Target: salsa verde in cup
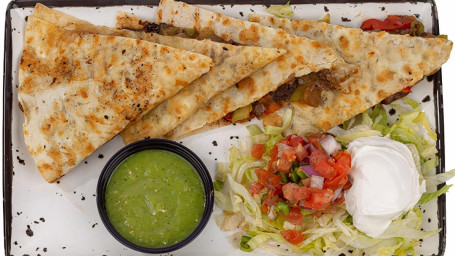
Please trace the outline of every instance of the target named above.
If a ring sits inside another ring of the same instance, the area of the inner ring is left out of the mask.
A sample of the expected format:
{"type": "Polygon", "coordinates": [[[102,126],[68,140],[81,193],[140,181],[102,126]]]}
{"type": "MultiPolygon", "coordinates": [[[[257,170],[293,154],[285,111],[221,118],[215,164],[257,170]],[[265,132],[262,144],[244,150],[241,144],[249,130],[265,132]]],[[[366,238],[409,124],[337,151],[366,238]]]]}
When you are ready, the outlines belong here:
{"type": "Polygon", "coordinates": [[[118,240],[131,248],[144,252],[161,253],[175,250],[187,244],[199,234],[209,218],[213,207],[213,190],[210,177],[205,167],[197,156],[182,145],[171,141],[163,140],[146,140],[138,143],[141,145],[163,143],[167,146],[172,146],[173,150],[163,147],[149,146],[134,150],[125,150],[125,148],[132,147],[137,143],[131,144],[120,151],[110,160],[103,171],[98,186],[98,191],[103,194],[99,200],[98,205],[102,219],[107,228],[118,240]]]}

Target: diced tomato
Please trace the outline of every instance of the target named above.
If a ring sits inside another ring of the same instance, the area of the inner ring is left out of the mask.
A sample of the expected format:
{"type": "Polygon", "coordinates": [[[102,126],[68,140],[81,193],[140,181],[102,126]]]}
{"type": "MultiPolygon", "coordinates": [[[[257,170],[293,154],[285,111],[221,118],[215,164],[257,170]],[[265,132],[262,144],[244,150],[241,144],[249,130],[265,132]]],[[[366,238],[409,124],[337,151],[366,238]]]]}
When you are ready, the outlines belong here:
{"type": "Polygon", "coordinates": [[[292,224],[295,225],[302,225],[303,223],[303,216],[301,213],[300,208],[296,207],[291,207],[290,211],[288,215],[284,215],[284,218],[292,224]]]}
{"type": "Polygon", "coordinates": [[[323,160],[325,161],[321,161],[314,165],[314,170],[323,176],[324,178],[329,179],[334,178],[337,173],[334,168],[329,162],[328,160],[323,160]]]}
{"type": "Polygon", "coordinates": [[[303,186],[306,187],[310,187],[311,182],[311,178],[305,178],[307,179],[303,179],[299,182],[302,182],[303,186]]]}
{"type": "Polygon", "coordinates": [[[256,159],[260,159],[264,153],[266,148],[265,145],[261,144],[253,144],[252,150],[251,152],[251,156],[256,159]]]}
{"type": "Polygon", "coordinates": [[[277,160],[278,156],[278,145],[276,145],[271,149],[270,153],[271,159],[271,161],[273,161],[277,160]]]}
{"type": "Polygon", "coordinates": [[[302,137],[294,134],[288,136],[289,146],[293,147],[297,147],[299,145],[303,145],[304,141],[302,137]]]}
{"type": "Polygon", "coordinates": [[[267,115],[272,113],[280,109],[281,107],[282,106],[278,103],[274,101],[271,101],[270,105],[268,107],[265,111],[264,113],[267,115]]]}
{"type": "Polygon", "coordinates": [[[273,172],[277,171],[277,162],[278,160],[274,161],[269,161],[268,166],[268,170],[269,172],[273,172]]]}
{"type": "Polygon", "coordinates": [[[369,19],[363,22],[360,28],[363,30],[378,30],[391,31],[399,29],[408,29],[410,28],[412,23],[416,18],[413,16],[406,16],[390,15],[383,21],[376,19],[369,19]]]}
{"type": "Polygon", "coordinates": [[[293,162],[289,161],[284,157],[281,157],[277,162],[277,170],[282,172],[285,173],[289,173],[289,169],[291,168],[293,162]]]}
{"type": "Polygon", "coordinates": [[[344,194],[345,193],[341,194],[342,195],[331,203],[334,205],[338,205],[342,204],[345,200],[344,194]]]}
{"type": "Polygon", "coordinates": [[[302,144],[298,144],[298,145],[294,147],[295,152],[297,160],[300,162],[301,161],[306,157],[308,156],[308,152],[303,148],[302,144]]]}
{"type": "Polygon", "coordinates": [[[352,186],[352,184],[349,180],[348,178],[348,180],[344,186],[343,185],[343,190],[347,190],[351,188],[352,186]]]}
{"type": "Polygon", "coordinates": [[[282,190],[280,189],[272,189],[274,190],[269,190],[269,191],[261,207],[261,211],[265,213],[267,213],[270,206],[271,206],[278,202],[280,197],[278,196],[282,194],[282,190]]]}
{"type": "Polygon", "coordinates": [[[261,208],[261,212],[266,213],[268,213],[268,208],[267,204],[264,203],[262,204],[260,210],[261,208]]]}
{"type": "Polygon", "coordinates": [[[363,30],[383,30],[388,31],[396,29],[396,27],[392,25],[394,24],[389,23],[376,19],[370,19],[366,20],[362,23],[360,28],[363,30]]]}
{"type": "Polygon", "coordinates": [[[407,29],[411,28],[411,26],[412,22],[416,19],[414,16],[402,15],[390,15],[384,20],[387,22],[389,22],[393,24],[398,28],[403,29],[407,29]]]}
{"type": "Polygon", "coordinates": [[[273,191],[269,191],[261,206],[261,211],[265,213],[269,212],[268,211],[268,204],[270,201],[273,195],[273,191]]]}
{"type": "Polygon", "coordinates": [[[318,150],[313,151],[310,156],[310,163],[313,167],[314,166],[318,163],[322,161],[327,161],[330,157],[325,151],[321,149],[316,149],[318,150]]]}
{"type": "Polygon", "coordinates": [[[294,197],[297,202],[301,200],[306,199],[310,196],[310,192],[308,188],[309,187],[300,187],[296,189],[294,189],[294,197]]]}
{"type": "Polygon", "coordinates": [[[402,92],[405,93],[411,93],[412,92],[411,87],[407,87],[403,89],[402,92]]]}
{"type": "Polygon", "coordinates": [[[339,188],[344,186],[347,182],[348,181],[348,177],[347,174],[342,174],[332,178],[334,179],[326,180],[324,183],[324,188],[329,188],[333,190],[335,190],[339,188]]]}
{"type": "Polygon", "coordinates": [[[231,113],[233,112],[229,113],[223,118],[228,121],[232,121],[232,119],[233,113],[231,113]]]}
{"type": "Polygon", "coordinates": [[[256,175],[258,178],[258,183],[259,181],[262,185],[266,186],[267,184],[267,178],[268,178],[270,174],[267,170],[260,168],[262,169],[256,169],[255,171],[256,175]]]}
{"type": "Polygon", "coordinates": [[[324,134],[309,134],[305,136],[308,139],[309,143],[313,144],[314,147],[318,149],[322,149],[321,145],[320,144],[320,140],[327,136],[324,134]]]}
{"type": "Polygon", "coordinates": [[[281,188],[283,190],[283,194],[284,198],[285,198],[290,201],[294,202],[294,199],[292,191],[294,187],[295,186],[299,187],[298,186],[297,184],[290,182],[286,184],[281,188]]]}
{"type": "Polygon", "coordinates": [[[289,137],[287,137],[283,139],[278,142],[277,145],[280,144],[284,144],[289,146],[289,137]]]}
{"type": "Polygon", "coordinates": [[[286,160],[290,162],[294,162],[296,158],[296,153],[294,149],[287,149],[283,150],[283,155],[282,155],[286,160]]]}
{"type": "Polygon", "coordinates": [[[307,199],[310,195],[310,192],[307,187],[299,187],[297,184],[290,182],[286,184],[282,187],[282,189],[284,198],[294,203],[296,203],[303,199],[307,199]]]}
{"type": "Polygon", "coordinates": [[[351,168],[351,157],[349,153],[345,150],[340,152],[334,157],[335,163],[334,167],[337,173],[340,174],[348,174],[351,168]]]}
{"type": "Polygon", "coordinates": [[[264,185],[258,182],[253,182],[250,186],[248,190],[251,195],[258,194],[264,187],[264,185]]]}
{"type": "Polygon", "coordinates": [[[331,189],[327,189],[321,190],[322,189],[312,188],[310,187],[311,194],[308,200],[304,201],[304,206],[316,210],[326,210],[330,205],[332,199],[334,195],[333,191],[331,189]]]}
{"type": "Polygon", "coordinates": [[[295,202],[294,200],[293,193],[293,189],[296,185],[298,188],[298,185],[291,182],[290,182],[286,184],[282,187],[282,189],[284,198],[290,201],[295,202]]]}
{"type": "Polygon", "coordinates": [[[290,243],[294,245],[299,246],[302,242],[304,238],[304,233],[303,235],[300,231],[292,230],[284,230],[280,232],[284,239],[290,243]]]}
{"type": "Polygon", "coordinates": [[[281,183],[280,185],[281,179],[282,181],[281,175],[277,174],[272,174],[266,179],[268,180],[268,184],[272,185],[273,187],[281,189],[282,185],[281,183]]]}

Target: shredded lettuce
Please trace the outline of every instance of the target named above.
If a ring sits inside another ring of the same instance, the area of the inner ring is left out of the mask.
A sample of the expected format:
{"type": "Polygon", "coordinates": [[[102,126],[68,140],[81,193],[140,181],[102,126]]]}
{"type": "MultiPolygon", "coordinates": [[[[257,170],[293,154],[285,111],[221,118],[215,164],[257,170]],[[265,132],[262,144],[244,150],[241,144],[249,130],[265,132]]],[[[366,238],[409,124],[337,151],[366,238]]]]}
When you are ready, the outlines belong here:
{"type": "Polygon", "coordinates": [[[292,110],[289,108],[288,108],[285,113],[283,119],[283,124],[281,127],[273,126],[269,125],[265,127],[265,133],[271,135],[277,135],[282,134],[283,131],[289,128],[292,118],[292,110]]]}
{"type": "Polygon", "coordinates": [[[263,134],[263,132],[261,128],[256,124],[254,124],[250,125],[246,126],[246,127],[249,132],[250,136],[252,136],[252,137],[256,135],[263,134]]]}
{"type": "Polygon", "coordinates": [[[271,6],[265,10],[269,13],[281,18],[291,18],[293,14],[293,10],[291,4],[290,6],[289,2],[284,5],[277,5],[271,6]]]}
{"type": "Polygon", "coordinates": [[[358,138],[364,137],[377,136],[382,136],[381,132],[374,130],[365,130],[363,131],[353,132],[340,136],[335,137],[335,139],[341,143],[341,144],[346,145],[358,138]]]}
{"type": "Polygon", "coordinates": [[[270,137],[266,134],[262,133],[260,134],[258,134],[251,137],[252,142],[255,144],[264,144],[269,138],[270,137]]]}
{"type": "Polygon", "coordinates": [[[421,165],[422,173],[425,176],[427,176],[431,170],[435,169],[439,164],[439,158],[436,156],[434,156],[434,157],[426,161],[421,165]]]}
{"type": "Polygon", "coordinates": [[[427,189],[429,189],[434,188],[440,184],[446,182],[452,178],[455,177],[455,169],[450,171],[449,171],[435,175],[425,177],[427,189]]]}
{"type": "Polygon", "coordinates": [[[218,162],[217,171],[215,177],[216,180],[219,180],[224,182],[227,174],[228,173],[230,172],[229,165],[229,163],[223,162],[218,162]]]}
{"type": "Polygon", "coordinates": [[[246,156],[250,155],[253,145],[253,143],[251,137],[244,137],[238,140],[238,142],[239,152],[241,156],[246,156]]]}
{"type": "Polygon", "coordinates": [[[258,247],[261,244],[265,242],[269,239],[272,239],[278,242],[283,243],[285,242],[284,238],[279,234],[271,232],[256,231],[250,230],[246,230],[247,234],[249,234],[252,238],[248,243],[249,246],[254,249],[258,247]]]}
{"type": "Polygon", "coordinates": [[[421,198],[420,199],[418,202],[418,204],[423,204],[427,203],[433,199],[434,199],[447,192],[452,185],[444,185],[443,187],[435,192],[426,193],[422,194],[421,198]]]}

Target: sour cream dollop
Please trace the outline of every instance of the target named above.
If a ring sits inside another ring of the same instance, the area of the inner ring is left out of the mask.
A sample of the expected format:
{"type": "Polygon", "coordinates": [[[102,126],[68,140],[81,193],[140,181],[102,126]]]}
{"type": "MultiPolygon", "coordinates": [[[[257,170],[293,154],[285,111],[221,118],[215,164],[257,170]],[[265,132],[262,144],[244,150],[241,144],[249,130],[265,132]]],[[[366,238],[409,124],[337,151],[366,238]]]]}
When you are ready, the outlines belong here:
{"type": "Polygon", "coordinates": [[[353,223],[357,229],[374,238],[382,235],[394,219],[414,207],[422,195],[425,191],[425,184],[419,182],[419,174],[417,170],[411,153],[407,146],[402,143],[383,137],[373,136],[367,137],[359,138],[350,143],[347,149],[352,158],[350,176],[352,180],[352,186],[345,194],[346,208],[353,218],[353,223]]]}

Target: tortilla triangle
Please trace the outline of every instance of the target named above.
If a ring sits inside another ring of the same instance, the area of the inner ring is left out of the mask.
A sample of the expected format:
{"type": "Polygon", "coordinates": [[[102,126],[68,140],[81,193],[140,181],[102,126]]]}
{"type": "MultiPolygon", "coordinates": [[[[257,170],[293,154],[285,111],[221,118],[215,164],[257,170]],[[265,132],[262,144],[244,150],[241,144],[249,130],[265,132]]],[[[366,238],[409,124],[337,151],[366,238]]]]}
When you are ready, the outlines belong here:
{"type": "Polygon", "coordinates": [[[408,87],[412,87],[425,76],[432,74],[439,69],[444,62],[449,58],[453,43],[443,38],[432,38],[412,37],[408,35],[396,35],[384,32],[367,32],[357,29],[315,21],[303,20],[291,20],[262,15],[251,14],[249,20],[264,25],[282,29],[290,33],[315,40],[325,44],[337,50],[346,62],[359,64],[359,69],[356,75],[348,83],[350,93],[344,94],[333,92],[325,92],[327,99],[322,106],[315,108],[299,102],[292,104],[299,118],[294,118],[293,130],[302,133],[320,131],[326,131],[332,127],[341,123],[377,104],[387,97],[399,92],[408,87]]]}
{"type": "Polygon", "coordinates": [[[285,54],[240,82],[238,87],[231,87],[213,98],[203,108],[199,110],[191,117],[172,131],[172,138],[180,137],[184,134],[220,119],[228,113],[254,102],[271,91],[275,90],[293,76],[300,76],[325,69],[330,69],[338,65],[343,65],[344,61],[339,57],[335,50],[315,41],[289,34],[281,30],[271,28],[247,21],[226,16],[183,3],[170,0],[161,0],[157,14],[157,21],[177,27],[192,28],[198,31],[208,29],[225,41],[231,40],[239,44],[281,48],[288,50],[285,54]]]}
{"type": "Polygon", "coordinates": [[[205,56],[140,40],[121,37],[97,35],[65,30],[30,15],[27,22],[25,36],[25,44],[20,63],[18,97],[25,114],[24,132],[25,142],[39,170],[46,181],[54,182],[69,171],[86,157],[121,131],[126,125],[174,94],[204,73],[208,71],[213,64],[212,60],[205,56]]]}
{"type": "MultiPolygon", "coordinates": [[[[159,42],[166,45],[187,50],[191,50],[208,55],[214,60],[215,66],[208,72],[193,82],[174,96],[161,104],[138,120],[129,125],[121,134],[123,141],[127,144],[148,137],[153,138],[162,136],[169,132],[185,120],[192,116],[194,112],[204,105],[208,100],[267,64],[285,53],[286,51],[273,48],[268,48],[245,46],[238,46],[204,40],[211,47],[206,47],[201,41],[176,37],[153,35],[154,37],[159,38],[159,42]]],[[[134,16],[122,12],[117,18],[117,28],[122,28],[141,30],[146,29],[138,24],[145,24],[145,22],[134,16]]]]}

